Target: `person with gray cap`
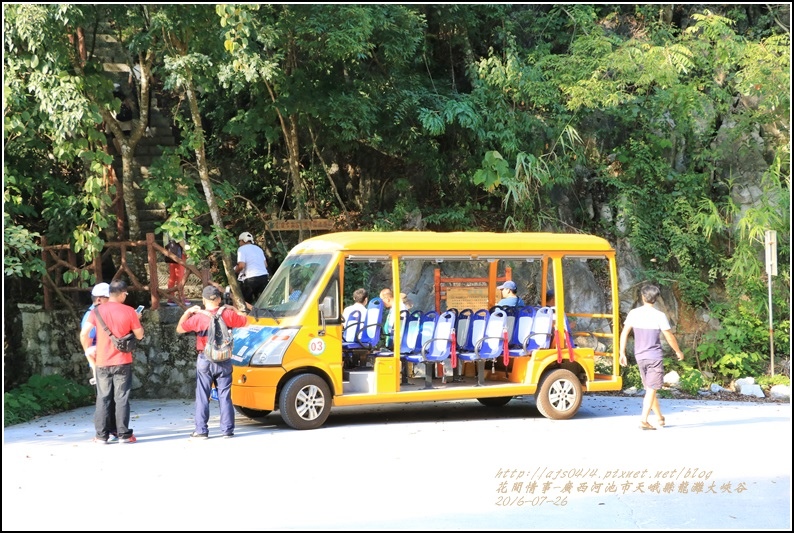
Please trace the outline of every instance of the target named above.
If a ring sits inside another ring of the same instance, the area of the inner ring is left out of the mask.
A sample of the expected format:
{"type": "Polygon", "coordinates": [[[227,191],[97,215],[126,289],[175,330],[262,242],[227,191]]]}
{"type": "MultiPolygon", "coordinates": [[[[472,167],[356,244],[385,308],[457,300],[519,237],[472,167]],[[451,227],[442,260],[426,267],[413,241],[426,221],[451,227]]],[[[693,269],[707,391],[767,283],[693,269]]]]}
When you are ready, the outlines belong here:
{"type": "Polygon", "coordinates": [[[218,399],[220,410],[220,432],[226,439],[234,436],[235,420],[234,407],[231,400],[232,366],[231,359],[219,362],[210,361],[203,353],[208,341],[207,335],[213,316],[219,313],[228,328],[238,328],[247,325],[247,315],[230,306],[222,305],[222,295],[220,290],[212,284],[204,287],[202,294],[204,309],[198,305],[188,308],[179,319],[176,329],[177,334],[193,332],[197,333],[196,340],[197,359],[196,376],[196,404],[194,422],[194,430],[190,438],[196,440],[208,439],[209,403],[213,381],[217,386],[218,399]]]}
{"type": "Polygon", "coordinates": [[[525,306],[524,301],[516,295],[517,286],[513,281],[509,280],[496,287],[500,292],[501,298],[497,303],[498,306],[506,306],[521,307],[525,306]]]}
{"type": "Polygon", "coordinates": [[[266,257],[263,250],[254,243],[254,239],[252,234],[248,232],[243,232],[238,236],[239,247],[237,253],[237,263],[234,270],[237,275],[240,282],[244,300],[249,304],[253,304],[255,300],[261,293],[267,285],[269,277],[269,273],[267,267],[266,257]]]}
{"type": "MultiPolygon", "coordinates": [[[[80,330],[85,326],[90,315],[96,307],[108,301],[109,297],[109,283],[98,283],[93,288],[91,293],[93,302],[84,315],[81,321],[80,330]]],[[[95,355],[96,351],[96,329],[94,326],[89,333],[89,337],[91,340],[91,345],[86,352],[86,357],[92,376],[89,381],[91,385],[96,385],[95,355]]],[[[115,442],[118,438],[115,420],[115,401],[111,399],[109,410],[111,422],[110,426],[111,430],[108,437],[108,442],[115,442]]]]}

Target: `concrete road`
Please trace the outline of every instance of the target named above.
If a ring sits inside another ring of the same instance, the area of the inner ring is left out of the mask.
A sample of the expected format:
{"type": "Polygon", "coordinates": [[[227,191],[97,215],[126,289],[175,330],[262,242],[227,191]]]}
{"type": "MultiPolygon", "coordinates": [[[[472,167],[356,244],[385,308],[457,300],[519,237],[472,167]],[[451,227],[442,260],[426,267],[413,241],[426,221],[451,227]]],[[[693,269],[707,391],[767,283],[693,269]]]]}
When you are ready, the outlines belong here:
{"type": "Polygon", "coordinates": [[[3,531],[16,530],[546,530],[791,530],[791,405],[709,401],[661,400],[668,427],[655,431],[639,430],[640,398],[588,395],[574,420],[553,421],[540,416],[532,399],[515,399],[502,408],[487,408],[473,401],[335,409],[323,429],[301,432],[287,428],[275,412],[261,423],[238,416],[234,439],[217,437],[217,404],[213,402],[209,441],[191,442],[192,401],[132,401],[132,426],[139,440],[134,444],[93,445],[92,408],[84,408],[5,429],[3,452],[3,531]]]}

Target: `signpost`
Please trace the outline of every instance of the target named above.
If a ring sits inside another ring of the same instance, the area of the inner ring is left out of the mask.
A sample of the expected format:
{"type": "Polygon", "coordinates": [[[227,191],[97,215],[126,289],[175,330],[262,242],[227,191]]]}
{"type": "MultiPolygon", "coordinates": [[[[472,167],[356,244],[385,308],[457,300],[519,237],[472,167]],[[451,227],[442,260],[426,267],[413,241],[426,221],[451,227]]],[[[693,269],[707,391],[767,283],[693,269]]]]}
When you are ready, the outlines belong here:
{"type": "Polygon", "coordinates": [[[770,366],[770,375],[774,377],[774,348],[773,325],[772,290],[772,277],[777,275],[777,246],[776,231],[768,229],[765,233],[765,243],[766,271],[768,278],[768,301],[770,352],[771,365],[770,366]]]}

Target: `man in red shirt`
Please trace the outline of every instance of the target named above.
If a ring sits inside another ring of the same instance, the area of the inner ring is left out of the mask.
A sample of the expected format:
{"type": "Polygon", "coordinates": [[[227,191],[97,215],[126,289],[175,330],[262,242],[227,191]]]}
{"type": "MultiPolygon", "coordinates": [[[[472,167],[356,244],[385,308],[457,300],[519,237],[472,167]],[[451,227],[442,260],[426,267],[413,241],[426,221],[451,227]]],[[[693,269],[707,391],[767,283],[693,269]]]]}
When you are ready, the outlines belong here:
{"type": "Polygon", "coordinates": [[[137,440],[129,426],[130,410],[129,399],[132,383],[132,354],[119,351],[95,315],[98,313],[113,335],[120,338],[132,332],[139,341],[143,338],[144,332],[139,316],[135,309],[125,304],[127,293],[127,283],[121,280],[114,280],[109,287],[109,300],[96,308],[86,319],[80,333],[80,341],[88,359],[93,363],[96,373],[97,398],[94,419],[96,435],[93,442],[106,444],[112,428],[111,400],[115,400],[115,419],[120,443],[133,443],[137,440]],[[92,347],[91,331],[96,327],[96,351],[88,350],[92,347]]]}
{"type": "Polygon", "coordinates": [[[204,287],[202,294],[204,310],[198,305],[188,308],[181,317],[176,327],[176,333],[181,334],[192,332],[197,333],[196,342],[197,357],[195,427],[190,439],[208,439],[209,401],[213,381],[217,384],[218,398],[220,409],[220,432],[226,438],[232,437],[235,425],[234,407],[231,399],[232,365],[231,359],[220,362],[213,362],[206,358],[203,351],[207,343],[207,333],[212,319],[209,315],[220,313],[223,320],[229,329],[247,325],[247,314],[228,306],[221,306],[222,300],[221,292],[217,287],[211,285],[204,287]]]}

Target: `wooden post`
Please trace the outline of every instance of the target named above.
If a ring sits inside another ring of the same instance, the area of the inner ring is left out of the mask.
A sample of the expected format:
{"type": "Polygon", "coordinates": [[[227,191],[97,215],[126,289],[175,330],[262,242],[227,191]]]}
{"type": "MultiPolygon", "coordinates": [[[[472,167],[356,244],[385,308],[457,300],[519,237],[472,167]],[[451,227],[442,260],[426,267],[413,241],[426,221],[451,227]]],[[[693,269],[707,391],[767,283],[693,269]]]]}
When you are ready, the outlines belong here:
{"type": "Polygon", "coordinates": [[[153,233],[146,233],[147,253],[149,268],[149,290],[151,297],[151,309],[155,310],[159,309],[159,296],[158,292],[159,286],[159,278],[157,268],[157,258],[156,251],[154,247],[155,241],[155,237],[153,233]]]}
{"type": "Polygon", "coordinates": [[[102,251],[101,251],[94,255],[93,263],[93,267],[95,276],[95,282],[100,284],[103,280],[102,265],[101,261],[102,251]]]}
{"type": "MultiPolygon", "coordinates": [[[[52,306],[50,290],[48,285],[46,281],[42,283],[44,290],[44,309],[50,311],[52,306]]],[[[47,245],[47,240],[45,236],[41,236],[41,245],[42,249],[41,256],[45,266],[45,272],[49,273],[47,256],[48,258],[48,253],[45,249],[47,245]]]]}
{"type": "MultiPolygon", "coordinates": [[[[440,268],[436,268],[434,271],[435,301],[435,308],[437,312],[440,312],[441,298],[441,281],[440,268]]],[[[399,295],[396,296],[399,298],[399,295]]]]}
{"type": "MultiPolygon", "coordinates": [[[[70,267],[77,269],[77,257],[70,245],[67,251],[67,259],[70,267]]],[[[71,297],[72,302],[78,305],[80,300],[79,299],[79,293],[79,291],[72,292],[71,297]]],[[[78,288],[82,283],[82,280],[78,278],[77,284],[78,288]]],[[[73,281],[72,283],[73,287],[75,284],[73,281]]]]}

